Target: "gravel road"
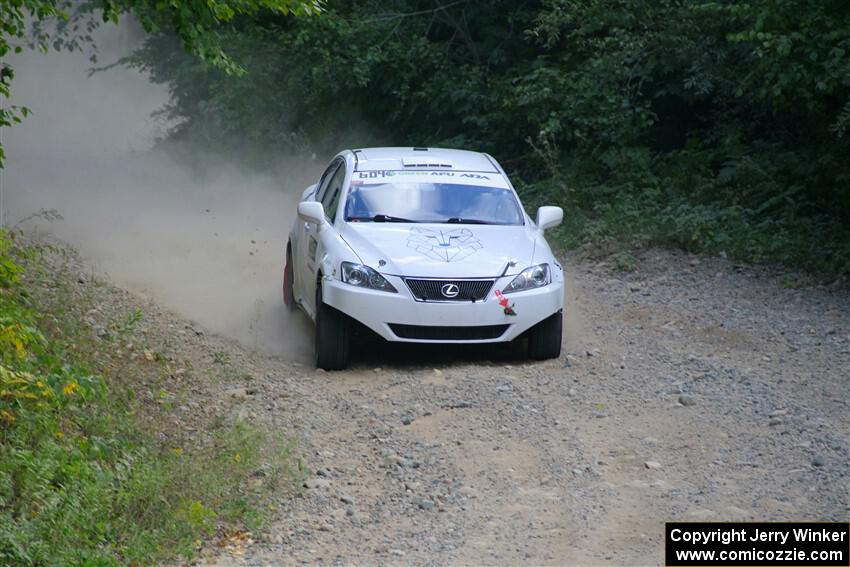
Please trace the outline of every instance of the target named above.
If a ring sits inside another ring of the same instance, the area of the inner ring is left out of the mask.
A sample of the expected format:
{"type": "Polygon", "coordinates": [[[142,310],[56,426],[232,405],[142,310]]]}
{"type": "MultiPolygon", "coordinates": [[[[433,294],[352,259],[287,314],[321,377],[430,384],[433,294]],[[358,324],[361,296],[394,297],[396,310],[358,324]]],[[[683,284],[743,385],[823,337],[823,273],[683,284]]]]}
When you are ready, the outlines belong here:
{"type": "MultiPolygon", "coordinates": [[[[329,564],[334,565],[655,565],[662,564],[664,522],[672,520],[847,520],[850,515],[848,441],[850,428],[850,295],[844,286],[815,286],[802,277],[773,270],[737,266],[723,259],[697,259],[680,253],[652,250],[642,253],[635,272],[619,274],[605,264],[566,259],[568,274],[565,349],[561,359],[530,364],[516,346],[475,349],[413,348],[375,344],[358,349],[351,371],[326,373],[296,362],[256,352],[204,331],[151,304],[144,304],[150,329],[179,357],[225,360],[240,371],[225,380],[196,380],[191,386],[197,398],[179,409],[249,420],[294,440],[309,470],[300,495],[279,497],[277,518],[265,532],[252,534],[253,544],[208,560],[209,565],[329,564]]],[[[115,292],[125,302],[144,301],[124,292],[115,292]]],[[[300,313],[288,324],[304,327],[300,313]]]]}

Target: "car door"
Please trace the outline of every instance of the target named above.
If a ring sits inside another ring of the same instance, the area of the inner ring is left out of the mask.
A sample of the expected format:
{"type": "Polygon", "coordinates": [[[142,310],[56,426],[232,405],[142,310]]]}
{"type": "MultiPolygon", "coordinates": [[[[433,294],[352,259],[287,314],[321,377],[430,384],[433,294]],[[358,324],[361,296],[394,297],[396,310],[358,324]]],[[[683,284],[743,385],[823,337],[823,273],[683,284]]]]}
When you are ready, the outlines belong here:
{"type": "MultiPolygon", "coordinates": [[[[296,245],[293,250],[293,260],[295,265],[294,276],[294,293],[302,305],[306,302],[313,303],[310,297],[314,292],[314,282],[307,275],[307,262],[311,236],[315,234],[315,226],[311,228],[311,224],[297,218],[297,234],[296,245]]],[[[303,199],[303,201],[319,201],[331,178],[339,165],[337,160],[333,160],[322,174],[312,193],[303,199]]]]}
{"type": "MultiPolygon", "coordinates": [[[[319,260],[324,252],[319,233],[319,227],[311,223],[304,223],[303,254],[303,262],[302,297],[310,312],[315,313],[315,284],[319,267],[319,260]]],[[[322,202],[328,224],[333,225],[345,177],[346,170],[343,159],[337,159],[329,167],[315,195],[315,200],[322,202]]],[[[335,230],[331,226],[330,230],[335,230]]]]}

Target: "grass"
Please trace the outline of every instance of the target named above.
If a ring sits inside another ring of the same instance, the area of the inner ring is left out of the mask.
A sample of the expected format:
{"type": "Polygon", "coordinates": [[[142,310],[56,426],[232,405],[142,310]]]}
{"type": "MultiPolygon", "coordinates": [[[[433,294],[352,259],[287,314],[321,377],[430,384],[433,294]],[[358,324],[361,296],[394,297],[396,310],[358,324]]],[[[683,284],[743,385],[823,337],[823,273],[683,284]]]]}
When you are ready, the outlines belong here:
{"type": "Polygon", "coordinates": [[[190,435],[171,414],[186,395],[169,378],[176,371],[166,355],[144,347],[145,337],[138,329],[145,313],[132,309],[95,333],[85,319],[96,303],[95,285],[79,286],[71,261],[47,265],[36,247],[18,244],[10,233],[0,232],[0,565],[141,565],[195,556],[206,541],[223,531],[256,530],[270,515],[269,496],[292,483],[291,446],[274,441],[252,425],[217,420],[190,435]]]}

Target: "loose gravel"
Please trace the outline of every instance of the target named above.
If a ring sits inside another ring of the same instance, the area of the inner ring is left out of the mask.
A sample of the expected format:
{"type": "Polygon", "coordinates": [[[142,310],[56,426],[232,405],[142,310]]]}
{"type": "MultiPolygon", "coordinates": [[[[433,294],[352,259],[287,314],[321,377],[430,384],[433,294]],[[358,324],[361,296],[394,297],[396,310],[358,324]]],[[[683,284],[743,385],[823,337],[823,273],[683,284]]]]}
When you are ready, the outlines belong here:
{"type": "Polygon", "coordinates": [[[253,351],[226,338],[213,335],[136,296],[105,286],[102,292],[102,311],[139,306],[146,312],[143,333],[170,356],[221,370],[217,373],[187,372],[176,377],[190,394],[179,407],[177,421],[205,415],[247,420],[294,441],[307,469],[300,494],[280,496],[275,521],[262,533],[252,534],[252,545],[207,559],[209,565],[327,564],[332,565],[657,565],[663,563],[663,522],[674,520],[847,520],[850,516],[848,440],[850,429],[850,296],[845,285],[809,285],[804,278],[776,270],[738,266],[723,259],[696,259],[681,253],[653,250],[640,254],[636,271],[622,275],[603,263],[565,259],[569,275],[564,355],[559,359],[534,364],[524,359],[519,345],[478,348],[429,348],[368,344],[359,348],[351,370],[331,373],[253,351]]]}

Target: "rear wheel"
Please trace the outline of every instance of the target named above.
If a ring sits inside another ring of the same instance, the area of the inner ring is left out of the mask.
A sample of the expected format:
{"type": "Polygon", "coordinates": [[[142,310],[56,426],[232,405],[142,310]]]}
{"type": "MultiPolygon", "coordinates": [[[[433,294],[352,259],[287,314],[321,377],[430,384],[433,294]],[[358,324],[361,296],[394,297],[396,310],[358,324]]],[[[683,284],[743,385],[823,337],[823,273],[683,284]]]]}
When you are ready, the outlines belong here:
{"type": "Polygon", "coordinates": [[[289,310],[294,310],[295,306],[293,284],[293,268],[291,248],[288,245],[286,255],[286,263],[284,268],[283,289],[283,299],[285,304],[289,310]]]}
{"type": "Polygon", "coordinates": [[[562,331],[562,312],[558,312],[545,319],[530,329],[528,336],[528,357],[535,360],[541,360],[555,358],[559,356],[561,351],[562,331]]]}
{"type": "Polygon", "coordinates": [[[317,290],[316,313],[315,346],[316,367],[326,370],[342,370],[348,366],[350,353],[350,346],[351,324],[350,320],[346,315],[323,302],[320,283],[317,290]]]}

